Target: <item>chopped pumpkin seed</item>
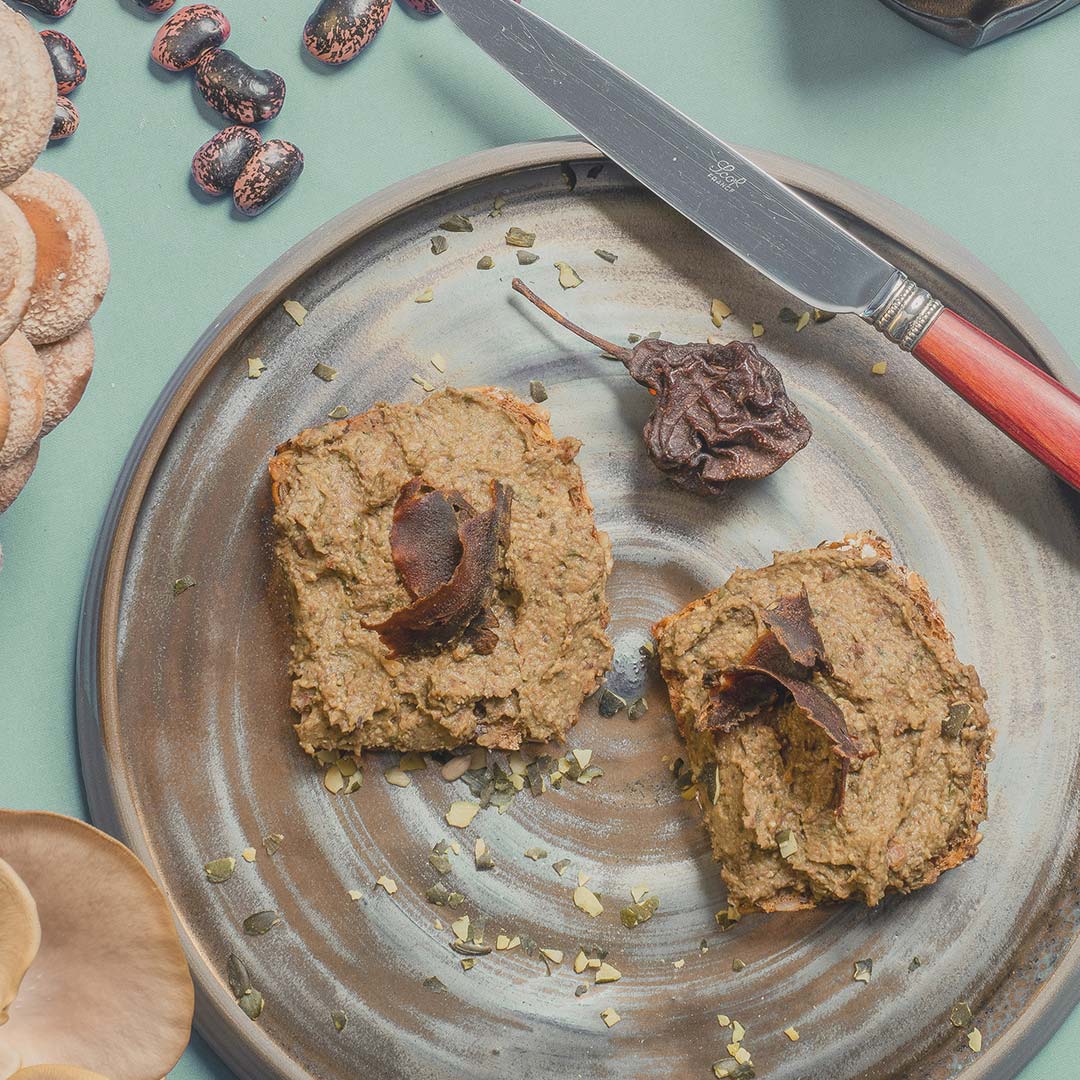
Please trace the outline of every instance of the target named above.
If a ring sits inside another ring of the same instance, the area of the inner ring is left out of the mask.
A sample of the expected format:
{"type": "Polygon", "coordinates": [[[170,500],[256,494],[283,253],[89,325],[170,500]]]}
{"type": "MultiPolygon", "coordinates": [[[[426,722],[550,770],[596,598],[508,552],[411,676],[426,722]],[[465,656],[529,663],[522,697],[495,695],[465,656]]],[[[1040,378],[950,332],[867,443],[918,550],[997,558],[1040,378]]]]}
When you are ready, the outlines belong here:
{"type": "Polygon", "coordinates": [[[621,972],[611,964],[603,962],[596,971],[595,978],[595,984],[603,984],[615,982],[621,979],[621,972]]]}
{"type": "Polygon", "coordinates": [[[719,299],[713,299],[710,308],[710,314],[711,320],[716,327],[722,327],[724,319],[731,316],[732,310],[726,303],[719,299]]]}
{"type": "Polygon", "coordinates": [[[494,266],[494,261],[492,257],[485,255],[479,259],[476,265],[478,270],[491,270],[494,266]]]}
{"type": "Polygon", "coordinates": [[[881,376],[885,374],[887,370],[887,361],[882,360],[873,364],[871,370],[873,375],[881,376]]]}
{"type": "Polygon", "coordinates": [[[620,1015],[612,1008],[604,1009],[600,1014],[601,1018],[606,1026],[610,1028],[621,1021],[620,1015]]]}
{"type": "Polygon", "coordinates": [[[247,359],[248,375],[248,379],[255,379],[259,378],[262,372],[266,370],[266,365],[262,362],[261,358],[255,357],[251,357],[247,359]]]}
{"type": "Polygon", "coordinates": [[[583,885],[579,885],[575,890],[573,896],[575,905],[584,912],[594,918],[602,914],[604,908],[594,893],[583,885]]]}
{"type": "Polygon", "coordinates": [[[505,237],[507,245],[519,248],[532,248],[536,240],[536,235],[525,231],[517,227],[513,227],[508,230],[505,237]]]}
{"type": "Polygon", "coordinates": [[[234,857],[224,857],[207,862],[204,867],[207,880],[212,883],[216,884],[225,883],[233,874],[237,863],[234,857]]]}
{"type": "Polygon", "coordinates": [[[432,302],[434,297],[434,293],[432,288],[428,288],[414,298],[416,303],[420,303],[423,304],[432,302]]]}
{"type": "Polygon", "coordinates": [[[293,319],[297,326],[303,326],[305,320],[308,314],[307,310],[303,305],[292,299],[283,301],[283,307],[287,314],[293,319]]]}
{"type": "Polygon", "coordinates": [[[194,578],[188,575],[186,575],[175,580],[172,587],[173,595],[178,596],[187,590],[195,586],[196,582],[194,578]]]}
{"type": "Polygon", "coordinates": [[[445,819],[450,826],[457,828],[466,828],[474,819],[480,808],[479,804],[463,801],[455,801],[445,815],[445,819]]]}
{"type": "Polygon", "coordinates": [[[559,284],[565,290],[576,288],[582,284],[583,280],[573,268],[567,262],[556,262],[555,265],[559,272],[559,284]]]}
{"type": "Polygon", "coordinates": [[[385,890],[387,894],[392,895],[398,891],[398,886],[395,880],[387,876],[383,875],[376,880],[376,886],[380,886],[385,890]]]}
{"type": "Polygon", "coordinates": [[[241,852],[241,856],[246,862],[251,863],[255,862],[258,853],[254,847],[247,847],[241,852]]]}
{"type": "Polygon", "coordinates": [[[600,258],[608,263],[613,264],[617,261],[618,256],[612,252],[602,249],[596,249],[594,253],[600,258]]]}
{"type": "Polygon", "coordinates": [[[394,766],[387,769],[384,773],[384,777],[389,784],[400,788],[410,787],[411,783],[411,778],[399,767],[394,766]]]}
{"type": "Polygon", "coordinates": [[[752,323],[752,336],[755,338],[759,338],[765,334],[765,327],[763,323],[756,321],[752,323]]]}
{"type": "Polygon", "coordinates": [[[977,1027],[972,1029],[968,1036],[968,1044],[971,1050],[976,1053],[981,1052],[982,1046],[982,1037],[981,1032],[977,1027]]]}
{"type": "Polygon", "coordinates": [[[312,374],[325,382],[331,382],[337,377],[338,371],[334,368],[319,361],[312,369],[312,374]]]}
{"type": "Polygon", "coordinates": [[[854,961],[853,980],[865,983],[869,983],[871,979],[873,967],[873,963],[872,958],[854,961]]]}
{"type": "Polygon", "coordinates": [[[467,217],[459,213],[453,213],[437,226],[441,229],[448,232],[473,232],[473,225],[467,217]]]}
{"type": "Polygon", "coordinates": [[[797,1042],[800,1037],[798,1031],[793,1027],[787,1027],[783,1032],[791,1042],[797,1042]]]}

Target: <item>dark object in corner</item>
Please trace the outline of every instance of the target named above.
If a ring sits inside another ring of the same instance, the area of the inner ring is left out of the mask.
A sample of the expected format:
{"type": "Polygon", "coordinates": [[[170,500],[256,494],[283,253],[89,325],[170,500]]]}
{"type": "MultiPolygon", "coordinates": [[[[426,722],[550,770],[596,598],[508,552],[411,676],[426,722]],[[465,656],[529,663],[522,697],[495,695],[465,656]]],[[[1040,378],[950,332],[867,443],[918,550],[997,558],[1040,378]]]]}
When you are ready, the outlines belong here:
{"type": "Polygon", "coordinates": [[[985,44],[1066,11],[1076,5],[1080,0],[881,0],[887,5],[918,26],[959,45],[970,48],[985,44]]]}

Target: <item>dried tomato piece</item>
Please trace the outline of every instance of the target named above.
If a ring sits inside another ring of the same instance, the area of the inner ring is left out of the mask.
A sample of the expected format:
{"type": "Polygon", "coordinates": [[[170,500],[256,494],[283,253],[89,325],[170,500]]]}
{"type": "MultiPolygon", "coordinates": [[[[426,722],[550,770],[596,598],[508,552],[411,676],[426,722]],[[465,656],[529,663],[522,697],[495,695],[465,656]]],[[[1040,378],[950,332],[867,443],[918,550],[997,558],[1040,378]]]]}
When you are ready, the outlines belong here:
{"type": "Polygon", "coordinates": [[[460,522],[475,515],[475,511],[459,493],[439,491],[418,476],[401,487],[394,509],[390,537],[392,559],[405,588],[413,599],[427,595],[448,582],[462,557],[463,549],[459,534],[460,522]]]}
{"type": "Polygon", "coordinates": [[[720,672],[709,672],[704,679],[709,688],[710,708],[698,725],[704,730],[729,732],[741,724],[764,716],[788,696],[807,719],[824,732],[841,764],[836,810],[839,814],[843,807],[847,776],[852,760],[869,758],[874,752],[864,750],[849,732],[842,710],[834,699],[811,680],[815,670],[830,670],[820,633],[813,621],[812,610],[804,587],[801,593],[782,597],[765,612],[763,617],[768,628],[760,635],[738,665],[720,672]]]}
{"type": "Polygon", "coordinates": [[[376,631],[393,656],[410,655],[444,646],[475,625],[477,629],[478,651],[491,651],[495,643],[492,637],[490,610],[502,553],[508,540],[512,491],[497,481],[492,481],[492,508],[458,523],[458,536],[461,547],[461,557],[449,579],[429,593],[421,596],[380,623],[364,625],[376,631]]]}
{"type": "Polygon", "coordinates": [[[717,494],[732,479],[755,479],[770,475],[807,444],[812,434],[810,423],[786,394],[781,374],[751,343],[733,342],[726,345],[694,344],[680,345],[655,339],[644,339],[631,350],[612,344],[567,320],[516,278],[512,287],[564,327],[623,362],[632,377],[656,396],[656,406],[644,429],[644,439],[653,463],[681,486],[700,493],[717,494]]]}

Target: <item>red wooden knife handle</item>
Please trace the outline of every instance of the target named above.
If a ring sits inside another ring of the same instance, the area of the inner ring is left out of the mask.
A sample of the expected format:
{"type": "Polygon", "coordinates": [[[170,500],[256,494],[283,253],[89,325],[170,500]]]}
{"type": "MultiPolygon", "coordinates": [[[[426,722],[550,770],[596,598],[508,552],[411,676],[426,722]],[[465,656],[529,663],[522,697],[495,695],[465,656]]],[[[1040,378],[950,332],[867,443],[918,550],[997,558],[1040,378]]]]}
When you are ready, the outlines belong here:
{"type": "Polygon", "coordinates": [[[1057,381],[949,309],[943,309],[912,348],[913,356],[1026,450],[1074,487],[1080,489],[1080,398],[1057,381]]]}

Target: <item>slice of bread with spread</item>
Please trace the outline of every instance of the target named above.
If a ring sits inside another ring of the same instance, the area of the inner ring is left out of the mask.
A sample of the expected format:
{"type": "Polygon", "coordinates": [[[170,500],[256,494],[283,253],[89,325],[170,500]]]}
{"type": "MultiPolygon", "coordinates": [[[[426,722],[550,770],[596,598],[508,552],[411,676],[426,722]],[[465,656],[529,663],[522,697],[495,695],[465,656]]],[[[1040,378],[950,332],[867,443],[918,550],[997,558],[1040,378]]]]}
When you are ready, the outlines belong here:
{"type": "Polygon", "coordinates": [[[575,458],[580,443],[553,437],[545,412],[500,389],[446,389],[427,395],[421,403],[378,404],[364,414],[303,432],[282,446],[269,464],[278,536],[276,551],[290,594],[294,629],[292,705],[301,716],[296,729],[304,750],[356,753],[369,746],[429,751],[469,743],[512,750],[525,741],[561,740],[576,721],[580,704],[598,685],[611,660],[605,587],[611,568],[610,543],[598,530],[575,458]]]}
{"type": "Polygon", "coordinates": [[[769,567],[736,571],[726,584],[654,626],[661,668],[697,783],[698,795],[734,913],[810,908],[829,900],[860,899],[875,906],[888,891],[911,892],[976,854],[987,803],[985,765],[993,737],[977,672],[957,659],[952,639],[922,577],[896,564],[886,541],[864,532],[805,551],[778,553],[769,567]]]}

